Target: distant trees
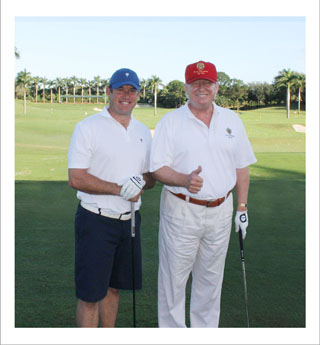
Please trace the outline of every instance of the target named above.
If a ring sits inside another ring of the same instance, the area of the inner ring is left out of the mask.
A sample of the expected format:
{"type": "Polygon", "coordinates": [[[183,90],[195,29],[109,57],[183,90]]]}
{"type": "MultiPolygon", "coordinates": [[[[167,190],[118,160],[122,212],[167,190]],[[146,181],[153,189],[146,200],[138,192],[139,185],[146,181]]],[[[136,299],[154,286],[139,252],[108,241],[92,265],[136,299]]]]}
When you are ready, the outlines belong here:
{"type": "Polygon", "coordinates": [[[32,77],[32,82],[34,86],[35,90],[35,101],[37,104],[38,94],[38,86],[41,81],[41,78],[38,76],[34,76],[36,77],[32,77]]]}
{"type": "Polygon", "coordinates": [[[14,49],[15,58],[18,59],[20,59],[20,54],[16,46],[14,49]]]}
{"type": "Polygon", "coordinates": [[[288,120],[290,116],[291,94],[291,87],[297,77],[297,73],[296,73],[289,69],[285,69],[281,71],[280,71],[278,76],[275,77],[275,87],[278,88],[286,87],[287,91],[286,101],[287,107],[287,116],[288,120]]]}
{"type": "Polygon", "coordinates": [[[96,93],[97,97],[96,99],[96,103],[98,103],[99,89],[101,85],[101,80],[100,76],[95,76],[94,79],[95,84],[96,88],[96,93]]]}
{"type": "Polygon", "coordinates": [[[141,79],[140,82],[140,91],[142,95],[143,99],[143,102],[146,103],[146,91],[147,81],[145,79],[141,79]]]}
{"type": "Polygon", "coordinates": [[[229,93],[229,97],[231,101],[231,105],[239,110],[242,104],[246,104],[247,103],[248,95],[248,86],[244,84],[245,83],[241,80],[237,79],[231,79],[231,83],[229,93]]]}
{"type": "Polygon", "coordinates": [[[89,95],[89,103],[91,103],[91,98],[92,88],[94,87],[95,83],[92,79],[91,81],[88,81],[87,84],[89,95]]]}
{"type": "Polygon", "coordinates": [[[294,81],[293,86],[297,88],[298,88],[298,112],[300,115],[301,107],[301,103],[302,93],[305,89],[305,75],[301,73],[299,73],[296,75],[296,79],[294,81]]]}
{"type": "Polygon", "coordinates": [[[158,114],[157,113],[157,98],[159,86],[164,86],[161,79],[155,75],[154,75],[148,80],[147,84],[150,89],[151,89],[154,96],[154,115],[158,114]]]}
{"type": "Polygon", "coordinates": [[[169,84],[163,89],[159,95],[159,100],[162,106],[166,107],[167,108],[177,108],[184,104],[186,100],[186,96],[184,88],[184,83],[180,81],[176,80],[169,82],[169,84]]]}
{"type": "Polygon", "coordinates": [[[216,101],[217,104],[224,107],[231,107],[235,108],[239,110],[241,106],[247,105],[248,97],[248,87],[242,80],[236,79],[231,79],[226,73],[222,72],[218,72],[218,77],[219,89],[216,101]]]}
{"type": "Polygon", "coordinates": [[[62,79],[63,81],[63,86],[65,90],[65,95],[66,95],[65,99],[66,97],[65,103],[68,103],[68,90],[70,82],[70,79],[68,78],[64,78],[62,79]]]}
{"type": "Polygon", "coordinates": [[[257,82],[253,83],[249,83],[248,86],[248,102],[251,107],[254,103],[258,106],[271,104],[272,100],[273,90],[274,89],[273,85],[271,85],[267,83],[260,83],[257,82]]]}
{"type": "Polygon", "coordinates": [[[84,99],[83,100],[84,94],[84,89],[87,85],[87,80],[85,78],[81,78],[80,77],[79,82],[81,89],[81,103],[83,103],[84,99]]]}
{"type": "Polygon", "coordinates": [[[107,92],[107,87],[109,84],[109,79],[101,79],[101,87],[102,87],[104,92],[105,104],[107,104],[107,97],[108,99],[107,92]]]}
{"type": "Polygon", "coordinates": [[[31,84],[32,79],[31,75],[32,74],[25,69],[24,70],[18,73],[16,80],[16,84],[20,86],[22,86],[23,90],[24,109],[24,113],[26,116],[26,110],[27,110],[26,106],[27,96],[27,89],[31,84]]]}
{"type": "Polygon", "coordinates": [[[45,97],[46,99],[45,92],[48,80],[48,79],[44,77],[42,78],[41,78],[40,82],[41,82],[43,94],[43,103],[45,103],[45,97]]]}
{"type": "Polygon", "coordinates": [[[54,82],[55,82],[55,87],[58,91],[58,103],[62,102],[61,101],[60,97],[61,93],[61,88],[63,88],[64,84],[64,83],[63,79],[58,77],[59,78],[56,78],[54,82]]]}
{"type": "Polygon", "coordinates": [[[70,79],[70,82],[72,86],[73,90],[73,95],[74,103],[76,103],[76,97],[75,99],[76,92],[76,88],[78,85],[78,78],[76,76],[72,76],[70,79]]]}
{"type": "MultiPolygon", "coordinates": [[[[224,72],[218,72],[219,91],[215,101],[218,105],[239,110],[244,108],[264,106],[274,104],[287,103],[287,119],[290,115],[290,106],[292,101],[296,101],[298,105],[298,113],[300,113],[301,105],[305,100],[306,87],[304,74],[284,69],[275,77],[272,84],[257,82],[246,84],[241,80],[235,78],[231,78],[224,72]]],[[[65,102],[68,103],[68,98],[73,97],[73,102],[77,103],[77,98],[81,98],[81,103],[86,102],[92,103],[92,97],[97,98],[96,103],[99,103],[99,97],[103,88],[104,103],[107,103],[107,97],[106,90],[109,80],[96,76],[91,80],[74,76],[70,78],[57,78],[53,81],[38,76],[32,77],[30,73],[25,70],[18,73],[16,79],[16,97],[24,99],[26,108],[26,99],[37,102],[39,97],[38,92],[39,84],[42,88],[42,101],[56,101],[61,103],[61,98],[65,98],[65,102]],[[69,97],[69,89],[72,89],[72,93],[69,97]]],[[[171,108],[175,108],[179,107],[186,102],[187,98],[184,90],[184,82],[177,80],[172,80],[166,86],[158,76],[154,75],[147,80],[141,79],[139,103],[143,103],[154,106],[154,115],[158,114],[157,113],[158,102],[161,107],[171,108]]]]}
{"type": "Polygon", "coordinates": [[[53,89],[55,86],[55,81],[53,80],[48,80],[47,86],[49,87],[50,91],[50,102],[52,105],[53,101],[53,89]]]}

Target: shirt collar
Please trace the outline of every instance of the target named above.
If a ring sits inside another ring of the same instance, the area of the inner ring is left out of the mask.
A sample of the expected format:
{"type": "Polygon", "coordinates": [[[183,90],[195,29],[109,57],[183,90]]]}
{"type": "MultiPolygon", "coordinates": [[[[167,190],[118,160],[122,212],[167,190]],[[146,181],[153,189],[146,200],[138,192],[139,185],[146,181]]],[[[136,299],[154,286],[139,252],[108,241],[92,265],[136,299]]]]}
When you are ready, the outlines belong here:
{"type": "MultiPolygon", "coordinates": [[[[186,107],[187,111],[188,117],[192,119],[196,118],[191,111],[188,105],[189,103],[189,99],[186,104],[184,106],[186,107]]],[[[219,112],[218,107],[215,102],[212,102],[213,106],[213,117],[218,116],[219,112]]]]}
{"type": "MultiPolygon", "coordinates": [[[[105,106],[103,110],[99,113],[103,116],[109,119],[110,119],[120,125],[121,125],[120,123],[113,118],[108,110],[107,106],[105,106]]],[[[128,129],[132,126],[134,121],[135,121],[135,119],[132,113],[130,116],[130,120],[129,124],[128,129]]]]}

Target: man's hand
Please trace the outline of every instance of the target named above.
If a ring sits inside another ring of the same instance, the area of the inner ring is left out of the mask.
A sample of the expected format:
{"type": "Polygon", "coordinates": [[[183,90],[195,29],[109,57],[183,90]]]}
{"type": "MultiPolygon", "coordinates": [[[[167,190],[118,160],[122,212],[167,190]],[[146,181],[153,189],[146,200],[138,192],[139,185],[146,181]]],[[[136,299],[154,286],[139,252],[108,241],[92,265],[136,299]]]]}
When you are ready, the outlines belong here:
{"type": "Polygon", "coordinates": [[[237,211],[236,214],[234,221],[235,221],[235,232],[239,232],[240,228],[242,232],[242,238],[245,239],[246,235],[246,231],[248,224],[248,216],[247,211],[237,211]]]}
{"type": "Polygon", "coordinates": [[[198,166],[198,168],[190,173],[187,177],[186,188],[192,193],[197,193],[201,190],[203,183],[203,178],[199,176],[200,172],[201,174],[202,168],[201,166],[198,166]]]}
{"type": "Polygon", "coordinates": [[[120,196],[129,201],[137,201],[137,200],[142,193],[142,189],[146,183],[144,180],[142,175],[138,175],[136,176],[130,177],[123,185],[120,192],[120,196]],[[133,199],[135,200],[130,200],[133,199]]]}

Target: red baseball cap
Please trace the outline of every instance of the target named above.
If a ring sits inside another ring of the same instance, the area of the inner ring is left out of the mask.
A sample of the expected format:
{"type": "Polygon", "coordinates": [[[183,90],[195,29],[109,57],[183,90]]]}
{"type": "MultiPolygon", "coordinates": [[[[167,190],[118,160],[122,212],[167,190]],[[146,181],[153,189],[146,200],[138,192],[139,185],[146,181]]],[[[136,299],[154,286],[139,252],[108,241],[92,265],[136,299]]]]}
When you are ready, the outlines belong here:
{"type": "Polygon", "coordinates": [[[189,84],[197,80],[201,79],[205,79],[215,83],[217,82],[217,71],[215,65],[209,62],[199,61],[198,62],[191,64],[186,67],[185,76],[186,83],[189,84]]]}

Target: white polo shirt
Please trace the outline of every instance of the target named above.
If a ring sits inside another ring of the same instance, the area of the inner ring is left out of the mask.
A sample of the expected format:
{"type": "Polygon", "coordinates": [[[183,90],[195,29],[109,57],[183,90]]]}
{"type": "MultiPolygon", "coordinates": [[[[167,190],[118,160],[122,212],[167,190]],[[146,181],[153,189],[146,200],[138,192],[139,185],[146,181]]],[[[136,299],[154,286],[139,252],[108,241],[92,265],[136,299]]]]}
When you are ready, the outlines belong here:
{"type": "Polygon", "coordinates": [[[234,187],[236,182],[236,169],[245,167],[257,161],[247,136],[245,129],[241,120],[236,113],[228,109],[220,107],[213,103],[214,111],[209,128],[201,121],[194,116],[190,110],[187,103],[178,109],[165,115],[156,126],[151,153],[150,171],[153,172],[164,166],[168,166],[178,172],[189,174],[200,165],[203,171],[199,174],[204,180],[202,189],[196,194],[190,193],[185,187],[165,186],[171,191],[175,193],[182,193],[200,199],[216,199],[226,195],[226,193],[234,187]]]}
{"type": "MultiPolygon", "coordinates": [[[[68,168],[88,169],[88,173],[107,181],[121,184],[128,178],[135,175],[144,173],[149,171],[149,163],[152,137],[149,129],[143,124],[138,121],[131,115],[131,119],[128,128],[126,129],[110,115],[106,107],[99,113],[91,116],[78,123],[75,128],[72,136],[68,154],[68,168]]],[[[78,191],[77,194],[78,199],[95,207],[104,209],[108,212],[115,213],[124,213],[130,211],[130,202],[119,196],[109,195],[96,195],[78,191]]],[[[140,209],[141,199],[136,204],[136,209],[140,209]]]]}

